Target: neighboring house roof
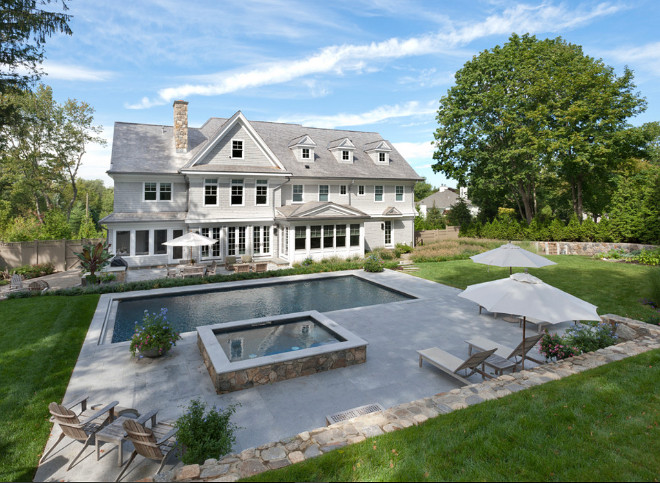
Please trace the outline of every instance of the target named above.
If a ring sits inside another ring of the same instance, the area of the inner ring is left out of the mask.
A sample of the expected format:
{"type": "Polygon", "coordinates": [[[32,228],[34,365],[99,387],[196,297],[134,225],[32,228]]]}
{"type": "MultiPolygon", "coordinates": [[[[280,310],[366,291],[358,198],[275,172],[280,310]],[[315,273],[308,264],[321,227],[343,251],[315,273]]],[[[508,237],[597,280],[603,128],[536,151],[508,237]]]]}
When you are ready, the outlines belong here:
{"type": "MultiPolygon", "coordinates": [[[[434,193],[420,201],[418,204],[427,206],[427,208],[431,208],[435,203],[435,207],[441,210],[445,210],[450,208],[453,205],[459,200],[459,195],[456,193],[448,189],[444,191],[439,191],[434,193]]],[[[466,202],[470,207],[471,203],[470,200],[466,200],[466,202]]]]}
{"type": "Polygon", "coordinates": [[[121,212],[117,213],[112,213],[99,221],[99,223],[104,223],[139,222],[162,221],[184,221],[187,215],[187,212],[142,212],[138,213],[121,212]]]}
{"type": "MultiPolygon", "coordinates": [[[[305,127],[301,125],[258,121],[247,121],[285,169],[265,168],[253,169],[257,172],[277,172],[298,177],[396,179],[418,180],[422,179],[393,147],[389,155],[390,162],[386,165],[377,165],[365,151],[384,140],[378,133],[305,127]],[[316,145],[314,162],[299,161],[290,147],[292,140],[301,140],[307,135],[316,145]],[[348,138],[355,147],[353,164],[339,163],[328,147],[348,138]]],[[[240,112],[228,119],[211,117],[201,128],[188,128],[188,153],[177,153],[174,146],[172,126],[140,124],[115,122],[110,174],[177,174],[185,167],[186,171],[207,171],[216,169],[208,164],[191,166],[191,162],[202,155],[221,133],[226,131],[227,123],[235,119],[240,112]]],[[[251,172],[245,167],[235,167],[237,172],[251,172]]],[[[217,171],[233,172],[225,166],[217,171]]]]}
{"type": "Polygon", "coordinates": [[[351,206],[330,202],[310,202],[299,205],[297,204],[277,207],[278,218],[294,219],[327,218],[369,218],[369,215],[351,206]]]}

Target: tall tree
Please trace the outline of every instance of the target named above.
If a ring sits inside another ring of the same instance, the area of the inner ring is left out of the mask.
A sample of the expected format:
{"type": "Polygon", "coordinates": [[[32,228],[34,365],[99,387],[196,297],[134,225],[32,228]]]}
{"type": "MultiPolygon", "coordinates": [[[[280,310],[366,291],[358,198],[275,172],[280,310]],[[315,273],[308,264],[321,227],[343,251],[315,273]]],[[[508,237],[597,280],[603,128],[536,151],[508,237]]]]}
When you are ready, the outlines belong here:
{"type": "Polygon", "coordinates": [[[574,211],[581,216],[586,183],[602,183],[606,173],[615,167],[617,160],[629,156],[637,138],[628,134],[625,120],[645,108],[644,100],[633,91],[632,74],[628,69],[620,79],[614,75],[611,68],[583,54],[580,47],[565,42],[561,38],[538,40],[533,36],[512,34],[508,43],[483,52],[468,62],[456,74],[456,83],[441,100],[437,116],[439,126],[435,134],[434,171],[441,172],[470,188],[472,200],[496,198],[517,207],[521,217],[530,222],[539,209],[538,195],[553,173],[575,191],[574,211]],[[577,76],[579,89],[571,84],[577,76]],[[589,177],[588,172],[603,175],[589,177]]]}

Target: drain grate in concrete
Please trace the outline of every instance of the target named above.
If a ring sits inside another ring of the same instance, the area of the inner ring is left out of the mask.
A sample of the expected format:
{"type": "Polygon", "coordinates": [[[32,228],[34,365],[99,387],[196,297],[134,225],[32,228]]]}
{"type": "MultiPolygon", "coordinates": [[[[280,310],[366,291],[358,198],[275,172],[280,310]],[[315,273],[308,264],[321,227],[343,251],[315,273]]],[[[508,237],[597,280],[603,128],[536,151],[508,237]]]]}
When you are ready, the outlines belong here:
{"type": "Polygon", "coordinates": [[[372,413],[381,411],[385,409],[383,406],[377,403],[373,403],[367,405],[343,411],[332,415],[326,416],[327,423],[328,425],[347,420],[356,417],[372,413]]]}

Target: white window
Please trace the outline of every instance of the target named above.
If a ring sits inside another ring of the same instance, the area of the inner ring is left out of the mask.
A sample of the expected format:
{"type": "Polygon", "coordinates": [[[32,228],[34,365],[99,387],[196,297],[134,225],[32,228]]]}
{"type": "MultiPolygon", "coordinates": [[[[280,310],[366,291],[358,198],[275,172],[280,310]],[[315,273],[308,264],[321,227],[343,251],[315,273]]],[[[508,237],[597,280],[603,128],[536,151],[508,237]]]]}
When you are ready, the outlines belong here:
{"type": "Polygon", "coordinates": [[[220,257],[220,251],[221,253],[220,244],[220,227],[214,227],[212,228],[201,228],[201,235],[207,237],[217,240],[217,242],[210,246],[201,246],[201,257],[220,257]]]}
{"type": "Polygon", "coordinates": [[[172,184],[170,183],[160,183],[159,186],[159,196],[160,201],[171,201],[172,199],[172,184]]]}
{"type": "Polygon", "coordinates": [[[242,255],[246,253],[246,226],[240,227],[227,227],[227,255],[232,256],[238,255],[242,255]]]}
{"type": "Polygon", "coordinates": [[[322,225],[311,225],[310,228],[310,249],[317,249],[321,248],[322,232],[322,225]]]}
{"type": "Polygon", "coordinates": [[[241,140],[232,140],[232,158],[242,159],[243,157],[243,141],[241,140]]]}
{"type": "Polygon", "coordinates": [[[342,153],[342,160],[346,161],[350,161],[350,152],[347,150],[343,150],[342,153]]]}
{"type": "Polygon", "coordinates": [[[157,183],[153,182],[145,182],[144,185],[144,201],[156,201],[157,199],[157,183]]]}
{"type": "Polygon", "coordinates": [[[163,244],[167,241],[167,229],[162,229],[158,230],[154,230],[154,254],[167,254],[167,246],[163,244]]]}
{"type": "Polygon", "coordinates": [[[308,148],[302,148],[302,156],[301,154],[302,159],[310,159],[310,149],[308,148]]]}
{"type": "Polygon", "coordinates": [[[149,250],[150,234],[149,230],[136,230],[136,236],[135,255],[149,255],[149,250]]]}
{"type": "Polygon", "coordinates": [[[255,205],[268,205],[268,180],[256,180],[256,196],[255,205]]]}
{"type": "Polygon", "coordinates": [[[295,203],[303,202],[303,185],[293,185],[293,194],[292,201],[295,203]]]}
{"type": "Polygon", "coordinates": [[[270,226],[253,226],[253,248],[254,254],[262,255],[266,255],[270,253],[270,226]]]}
{"type": "Polygon", "coordinates": [[[391,246],[392,244],[392,222],[390,221],[385,221],[384,224],[384,240],[385,246],[391,246]]]}
{"type": "Polygon", "coordinates": [[[386,153],[382,152],[380,152],[379,154],[378,152],[379,158],[379,162],[384,163],[386,162],[386,153]]]}
{"type": "Polygon", "coordinates": [[[214,206],[218,204],[218,190],[217,179],[205,179],[204,190],[204,206],[214,206]]]}
{"type": "Polygon", "coordinates": [[[382,202],[383,200],[383,186],[378,186],[378,185],[374,187],[374,201],[378,202],[382,202]]]}
{"type": "Polygon", "coordinates": [[[243,179],[231,179],[231,205],[236,206],[243,205],[243,179]]]}
{"type": "Polygon", "coordinates": [[[395,187],[396,197],[396,201],[401,202],[399,201],[404,201],[404,186],[397,186],[395,187]]]}
{"type": "Polygon", "coordinates": [[[334,235],[335,229],[334,231],[335,225],[323,225],[323,248],[334,248],[334,235]]]}
{"type": "Polygon", "coordinates": [[[306,226],[295,226],[295,250],[306,250],[306,226]]]}
{"type": "Polygon", "coordinates": [[[329,187],[328,185],[319,185],[319,201],[323,201],[326,202],[328,201],[329,187]]]}
{"type": "Polygon", "coordinates": [[[144,185],[144,201],[172,201],[172,183],[167,183],[145,182],[144,185]]]}
{"type": "Polygon", "coordinates": [[[358,224],[351,224],[350,227],[350,245],[351,247],[360,245],[360,225],[358,224]]]}
{"type": "Polygon", "coordinates": [[[345,185],[340,185],[340,195],[346,195],[347,193],[347,186],[345,185]]]}
{"type": "Polygon", "coordinates": [[[358,185],[358,190],[357,194],[360,196],[363,196],[365,193],[365,186],[363,185],[358,185]]]}

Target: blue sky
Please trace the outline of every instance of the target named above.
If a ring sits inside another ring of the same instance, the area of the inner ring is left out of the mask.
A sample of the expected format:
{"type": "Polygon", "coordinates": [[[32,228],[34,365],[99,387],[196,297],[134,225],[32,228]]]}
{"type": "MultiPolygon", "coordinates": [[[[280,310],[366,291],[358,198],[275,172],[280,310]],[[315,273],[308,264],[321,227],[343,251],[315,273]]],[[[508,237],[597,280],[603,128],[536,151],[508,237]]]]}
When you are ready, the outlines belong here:
{"type": "Polygon", "coordinates": [[[438,101],[453,84],[453,74],[477,53],[506,42],[511,33],[531,33],[540,38],[561,37],[582,47],[587,55],[602,59],[620,75],[627,64],[635,73],[636,85],[649,104],[646,112],[630,121],[635,125],[660,119],[660,2],[653,0],[633,0],[618,2],[571,1],[515,2],[509,0],[455,1],[354,0],[314,1],[224,0],[216,1],[144,0],[101,2],[69,1],[73,36],[54,36],[47,42],[43,82],[52,86],[60,103],[71,97],[88,103],[96,109],[95,122],[104,126],[103,136],[109,141],[107,148],[91,147],[79,172],[84,179],[103,179],[107,187],[113,185],[108,175],[113,125],[115,121],[172,125],[172,102],[177,99],[189,100],[189,125],[198,128],[210,117],[229,117],[240,109],[249,120],[289,122],[318,127],[375,131],[394,144],[414,168],[433,185],[456,183],[432,172],[432,144],[438,101]]]}

